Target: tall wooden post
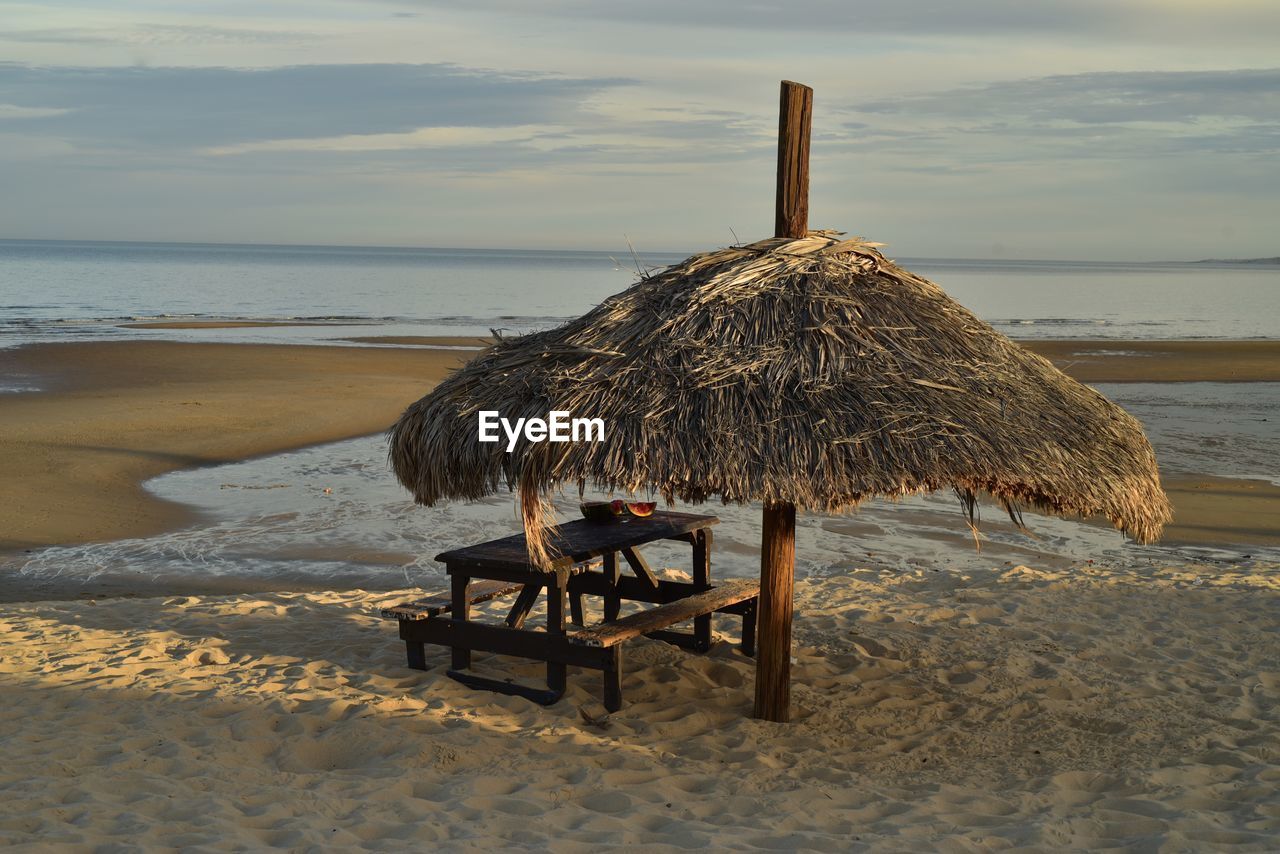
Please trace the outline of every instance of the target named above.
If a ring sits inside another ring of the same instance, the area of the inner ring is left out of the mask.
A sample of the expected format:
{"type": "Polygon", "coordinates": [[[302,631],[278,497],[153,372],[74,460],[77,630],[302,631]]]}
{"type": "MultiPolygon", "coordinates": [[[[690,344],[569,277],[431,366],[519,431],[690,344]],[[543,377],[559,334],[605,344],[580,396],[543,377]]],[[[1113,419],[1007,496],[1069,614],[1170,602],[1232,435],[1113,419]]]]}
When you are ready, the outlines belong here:
{"type": "MultiPolygon", "coordinates": [[[[766,502],[763,513],[761,561],[761,588],[758,616],[758,643],[754,716],[767,721],[788,722],[790,717],[790,674],[795,544],[795,507],[789,501],[766,502]]],[[[782,81],[780,100],[775,231],[777,237],[804,237],[808,230],[809,150],[812,110],[812,89],[790,81],[782,81]]]]}
{"type": "Polygon", "coordinates": [[[761,586],[757,618],[757,655],[754,717],[765,720],[786,723],[790,716],[790,671],[795,543],[795,506],[786,502],[767,502],[763,512],[763,535],[761,555],[761,586]]]}
{"type": "Polygon", "coordinates": [[[783,81],[781,85],[776,192],[775,237],[806,237],[808,230],[809,158],[813,89],[790,81],[783,81]]]}

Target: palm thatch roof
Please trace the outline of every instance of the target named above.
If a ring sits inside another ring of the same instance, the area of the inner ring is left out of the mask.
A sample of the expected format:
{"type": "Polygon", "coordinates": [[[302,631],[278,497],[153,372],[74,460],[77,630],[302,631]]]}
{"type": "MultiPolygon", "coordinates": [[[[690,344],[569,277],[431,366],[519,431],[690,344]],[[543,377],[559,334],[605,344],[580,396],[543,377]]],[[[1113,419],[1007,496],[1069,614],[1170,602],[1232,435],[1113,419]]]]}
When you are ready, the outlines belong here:
{"type": "Polygon", "coordinates": [[[975,492],[993,495],[1016,517],[1019,504],[1062,515],[1101,515],[1142,543],[1156,539],[1171,515],[1153,453],[1138,421],[1107,399],[1006,338],[931,283],[893,264],[869,243],[820,230],[800,239],[774,238],[697,255],[639,282],[562,327],[500,340],[407,409],[390,432],[390,458],[398,477],[420,503],[479,498],[504,486],[519,489],[534,562],[546,559],[540,525],[550,518],[544,496],[560,487],[591,484],[610,492],[658,492],[668,501],[788,501],[803,509],[834,513],[875,495],[895,497],[952,487],[971,505],[975,492]],[[479,410],[498,410],[507,419],[545,417],[552,409],[606,420],[604,442],[550,443],[482,443],[477,440],[479,410]]]}

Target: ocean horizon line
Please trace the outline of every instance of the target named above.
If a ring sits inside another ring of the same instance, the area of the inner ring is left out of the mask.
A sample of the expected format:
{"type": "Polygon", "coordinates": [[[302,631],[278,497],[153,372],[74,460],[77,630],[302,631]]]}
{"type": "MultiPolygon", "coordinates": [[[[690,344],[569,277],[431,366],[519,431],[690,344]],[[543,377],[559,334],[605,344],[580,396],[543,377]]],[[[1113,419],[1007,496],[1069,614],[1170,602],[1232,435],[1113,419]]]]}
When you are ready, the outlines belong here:
{"type": "MultiPolygon", "coordinates": [[[[523,254],[547,256],[566,255],[612,258],[622,263],[638,257],[642,262],[645,255],[683,259],[708,249],[609,249],[443,246],[380,244],[261,243],[241,242],[154,240],[122,240],[63,238],[0,238],[0,245],[31,245],[72,247],[79,246],[266,250],[304,250],[343,252],[406,253],[429,252],[489,255],[523,254]]],[[[1017,258],[982,256],[895,256],[886,252],[886,256],[905,264],[983,264],[1003,266],[1029,265],[1073,265],[1102,268],[1118,266],[1129,267],[1198,265],[1203,266],[1221,265],[1226,266],[1280,264],[1280,258],[1247,258],[1141,259],[1017,258]]]]}

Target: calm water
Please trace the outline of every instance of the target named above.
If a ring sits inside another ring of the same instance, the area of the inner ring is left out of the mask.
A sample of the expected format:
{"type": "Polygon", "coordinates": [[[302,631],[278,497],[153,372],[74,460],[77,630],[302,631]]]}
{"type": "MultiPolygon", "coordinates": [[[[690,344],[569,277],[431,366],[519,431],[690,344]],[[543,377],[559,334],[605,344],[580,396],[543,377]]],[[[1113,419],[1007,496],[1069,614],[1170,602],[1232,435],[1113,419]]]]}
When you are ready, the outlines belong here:
{"type": "MultiPolygon", "coordinates": [[[[627,253],[15,241],[0,241],[0,347],[29,341],[174,335],[117,327],[123,321],[148,318],[297,319],[322,321],[336,326],[183,332],[188,339],[269,341],[322,340],[357,334],[483,334],[495,326],[517,331],[548,326],[581,313],[634,282],[636,263],[627,253]]],[[[1280,338],[1280,266],[1026,262],[903,259],[905,266],[931,279],[1003,332],[1018,337],[1145,338],[1280,338]]],[[[640,253],[640,263],[656,269],[683,259],[683,254],[640,253]]]]}

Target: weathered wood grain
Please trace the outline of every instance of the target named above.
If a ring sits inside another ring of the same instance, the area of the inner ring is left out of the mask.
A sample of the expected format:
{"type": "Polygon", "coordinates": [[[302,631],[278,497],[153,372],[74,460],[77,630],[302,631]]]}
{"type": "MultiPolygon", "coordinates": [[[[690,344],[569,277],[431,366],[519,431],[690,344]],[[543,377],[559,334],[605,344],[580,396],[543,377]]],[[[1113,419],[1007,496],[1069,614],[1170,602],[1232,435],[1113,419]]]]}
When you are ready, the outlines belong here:
{"type": "Polygon", "coordinates": [[[791,81],[782,81],[780,94],[779,135],[776,187],[775,236],[800,238],[808,235],[809,156],[813,89],[791,81]]]}
{"type": "Polygon", "coordinates": [[[769,502],[764,507],[761,562],[760,597],[758,611],[758,648],[754,709],[754,718],[783,723],[788,722],[790,711],[790,663],[793,599],[796,509],[791,503],[769,502]]]}
{"type": "Polygon", "coordinates": [[[745,579],[729,581],[710,590],[689,596],[664,605],[573,633],[568,639],[572,643],[595,647],[611,647],[630,639],[680,623],[756,597],[759,593],[759,582],[745,579]]]}

